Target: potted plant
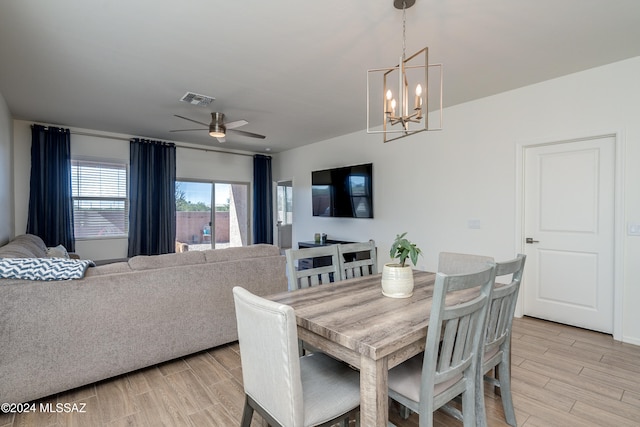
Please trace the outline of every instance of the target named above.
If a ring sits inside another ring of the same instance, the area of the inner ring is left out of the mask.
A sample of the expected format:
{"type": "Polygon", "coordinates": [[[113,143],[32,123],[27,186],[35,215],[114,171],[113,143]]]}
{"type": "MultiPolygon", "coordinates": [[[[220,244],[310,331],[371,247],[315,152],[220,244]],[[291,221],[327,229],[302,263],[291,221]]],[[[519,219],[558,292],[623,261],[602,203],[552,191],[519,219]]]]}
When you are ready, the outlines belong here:
{"type": "Polygon", "coordinates": [[[417,263],[418,257],[422,252],[417,246],[405,237],[407,233],[405,232],[396,236],[390,250],[390,257],[393,259],[398,259],[399,262],[386,263],[383,267],[382,278],[382,291],[383,295],[394,298],[406,298],[412,295],[414,286],[412,266],[407,263],[408,257],[415,267],[417,263]]]}

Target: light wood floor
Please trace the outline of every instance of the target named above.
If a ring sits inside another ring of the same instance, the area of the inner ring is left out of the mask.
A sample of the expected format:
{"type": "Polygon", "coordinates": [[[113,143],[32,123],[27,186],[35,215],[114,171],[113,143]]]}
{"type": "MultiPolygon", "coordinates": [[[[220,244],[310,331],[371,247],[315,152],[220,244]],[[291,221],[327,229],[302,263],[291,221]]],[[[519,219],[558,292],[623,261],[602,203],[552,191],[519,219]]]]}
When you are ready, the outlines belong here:
{"type": "MultiPolygon", "coordinates": [[[[530,318],[514,320],[513,336],[512,385],[518,425],[525,427],[567,427],[640,426],[640,347],[613,341],[610,336],[530,318]]],[[[64,393],[35,403],[69,403],[86,404],[85,413],[48,413],[38,412],[18,415],[0,414],[0,426],[110,426],[238,426],[242,411],[243,397],[239,350],[237,343],[211,350],[64,393]]],[[[490,426],[505,426],[500,398],[487,387],[486,398],[490,426]]],[[[400,419],[392,405],[390,417],[397,426],[418,426],[415,413],[407,420],[400,419]]],[[[436,426],[461,426],[459,422],[441,413],[436,413],[436,426]]],[[[262,420],[255,414],[253,425],[262,426],[262,420]]]]}

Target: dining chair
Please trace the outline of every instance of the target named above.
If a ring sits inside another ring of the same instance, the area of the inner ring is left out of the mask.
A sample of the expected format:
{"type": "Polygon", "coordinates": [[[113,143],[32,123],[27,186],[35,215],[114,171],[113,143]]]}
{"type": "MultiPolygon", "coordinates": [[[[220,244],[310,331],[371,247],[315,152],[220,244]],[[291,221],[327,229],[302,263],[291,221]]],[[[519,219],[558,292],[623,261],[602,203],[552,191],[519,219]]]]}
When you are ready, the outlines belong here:
{"type": "MultiPolygon", "coordinates": [[[[289,290],[301,289],[342,280],[342,276],[338,251],[338,245],[331,245],[294,249],[287,249],[285,252],[288,276],[289,290]],[[303,262],[307,268],[299,269],[303,262]],[[299,264],[296,268],[296,260],[299,264]]],[[[317,352],[316,348],[299,339],[299,354],[302,355],[308,352],[317,352]]]]}
{"type": "MultiPolygon", "coordinates": [[[[494,262],[494,258],[486,256],[472,254],[449,252],[440,252],[439,255],[437,271],[448,275],[470,273],[479,271],[485,269],[488,263],[494,262]]],[[[400,413],[403,419],[407,419],[410,415],[410,411],[402,405],[400,405],[400,413]]]]}
{"type": "Polygon", "coordinates": [[[337,245],[328,245],[309,248],[293,249],[287,249],[285,252],[289,282],[289,290],[299,289],[342,280],[342,276],[339,263],[338,249],[337,245]],[[300,269],[296,268],[296,261],[311,259],[311,263],[308,268],[300,269]],[[330,259],[330,264],[325,264],[330,259]],[[316,266],[313,265],[320,264],[316,266]]]}
{"type": "Polygon", "coordinates": [[[367,242],[362,242],[338,244],[340,270],[343,280],[359,277],[377,274],[377,260],[376,249],[374,239],[367,242]],[[367,253],[366,259],[358,259],[358,255],[367,253]],[[348,257],[349,261],[345,261],[348,257]]]}
{"type": "Polygon", "coordinates": [[[292,307],[271,301],[255,295],[241,287],[233,287],[245,398],[241,427],[249,427],[255,410],[272,426],[294,427],[327,426],[340,422],[342,426],[348,425],[349,415],[354,415],[360,404],[359,373],[348,366],[322,353],[316,353],[302,357],[298,356],[296,317],[292,307]]]}
{"type": "Polygon", "coordinates": [[[457,418],[462,420],[465,427],[476,426],[476,417],[485,415],[476,413],[477,382],[481,380],[479,373],[480,366],[480,354],[484,340],[486,314],[495,278],[495,264],[491,263],[479,272],[455,275],[436,273],[431,311],[426,341],[425,351],[389,370],[388,374],[389,396],[412,411],[419,413],[419,427],[433,426],[433,412],[440,408],[457,418]],[[474,298],[467,302],[459,303],[451,292],[465,290],[474,294],[474,298]],[[447,404],[457,396],[462,396],[462,411],[447,404]],[[446,304],[447,297],[450,302],[446,304]]]}
{"type": "Polygon", "coordinates": [[[446,252],[440,252],[438,264],[438,272],[450,275],[453,274],[459,274],[479,271],[485,268],[488,262],[493,262],[494,258],[487,256],[460,253],[446,252]]]}
{"type": "MultiPolygon", "coordinates": [[[[496,263],[496,278],[510,275],[510,282],[506,284],[497,283],[493,290],[487,316],[487,323],[481,372],[486,382],[499,389],[504,411],[505,419],[510,426],[517,426],[511,392],[511,374],[510,370],[511,358],[511,333],[514,313],[526,259],[526,255],[518,254],[516,258],[509,261],[496,263]],[[490,371],[494,371],[492,376],[483,375],[490,371]]],[[[478,426],[486,427],[486,421],[483,388],[483,384],[479,381],[476,393],[480,398],[476,410],[479,415],[478,426]]]]}

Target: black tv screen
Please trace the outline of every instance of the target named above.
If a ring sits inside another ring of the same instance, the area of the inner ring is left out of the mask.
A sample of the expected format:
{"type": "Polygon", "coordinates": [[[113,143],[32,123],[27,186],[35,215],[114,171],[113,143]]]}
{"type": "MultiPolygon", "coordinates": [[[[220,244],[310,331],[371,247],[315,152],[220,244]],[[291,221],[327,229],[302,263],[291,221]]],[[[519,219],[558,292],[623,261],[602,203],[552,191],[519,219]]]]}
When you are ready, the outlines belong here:
{"type": "Polygon", "coordinates": [[[313,216],[330,217],[373,218],[372,163],[317,171],[312,171],[312,190],[313,216]]]}

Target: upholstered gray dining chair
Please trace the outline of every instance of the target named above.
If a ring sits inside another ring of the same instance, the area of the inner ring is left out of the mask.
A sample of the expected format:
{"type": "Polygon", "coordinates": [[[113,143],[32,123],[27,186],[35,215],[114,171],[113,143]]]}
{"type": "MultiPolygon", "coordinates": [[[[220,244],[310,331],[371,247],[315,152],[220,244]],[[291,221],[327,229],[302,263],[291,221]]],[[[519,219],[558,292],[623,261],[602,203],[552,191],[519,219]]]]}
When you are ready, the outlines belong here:
{"type": "Polygon", "coordinates": [[[477,416],[485,415],[476,413],[477,400],[476,392],[478,388],[476,382],[481,381],[479,355],[482,349],[487,309],[495,278],[495,264],[489,264],[484,270],[474,273],[455,275],[437,274],[434,287],[433,300],[426,341],[425,351],[393,368],[388,372],[389,396],[412,411],[419,413],[419,423],[421,427],[433,425],[433,412],[441,407],[457,418],[462,419],[465,427],[475,426],[477,416]],[[453,296],[449,306],[445,301],[452,291],[468,290],[477,294],[471,301],[458,304],[453,296]],[[462,412],[447,404],[457,396],[462,396],[462,412]]]}
{"type": "MultiPolygon", "coordinates": [[[[484,380],[496,387],[500,388],[500,392],[505,418],[509,425],[516,426],[516,421],[511,392],[511,374],[510,370],[511,358],[511,333],[514,313],[526,259],[526,255],[518,254],[516,258],[509,261],[496,263],[496,278],[503,276],[511,276],[508,284],[497,284],[493,291],[487,317],[487,323],[481,374],[485,374],[490,371],[494,371],[492,376],[484,376],[484,380]]],[[[483,384],[479,382],[476,393],[480,398],[476,410],[479,415],[478,420],[478,426],[486,427],[486,421],[483,388],[483,384]]]]}
{"type": "Polygon", "coordinates": [[[376,249],[374,239],[367,242],[362,242],[338,244],[340,269],[343,280],[353,278],[377,274],[377,260],[376,249]],[[358,259],[358,254],[368,253],[364,259],[358,259]],[[344,260],[349,256],[349,261],[344,260]]]}
{"type": "Polygon", "coordinates": [[[294,308],[259,297],[240,287],[234,287],[233,292],[235,304],[245,397],[245,403],[241,426],[249,427],[255,410],[272,426],[295,427],[318,426],[328,426],[339,422],[348,424],[348,416],[355,413],[360,404],[359,376],[358,372],[322,353],[316,353],[302,357],[298,357],[297,330],[294,308]]]}
{"type": "Polygon", "coordinates": [[[342,280],[342,275],[340,269],[338,250],[337,245],[328,245],[309,248],[293,249],[287,249],[285,253],[287,264],[287,271],[289,278],[289,290],[294,290],[331,282],[342,280]],[[308,263],[307,268],[299,269],[295,264],[302,262],[308,263]],[[330,264],[325,263],[330,257],[330,264]]]}
{"type": "Polygon", "coordinates": [[[438,272],[450,275],[468,273],[479,271],[485,268],[487,264],[495,260],[491,257],[487,256],[449,252],[440,252],[438,264],[438,272]]]}

